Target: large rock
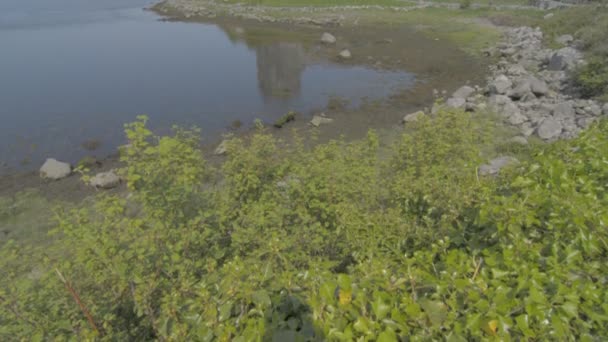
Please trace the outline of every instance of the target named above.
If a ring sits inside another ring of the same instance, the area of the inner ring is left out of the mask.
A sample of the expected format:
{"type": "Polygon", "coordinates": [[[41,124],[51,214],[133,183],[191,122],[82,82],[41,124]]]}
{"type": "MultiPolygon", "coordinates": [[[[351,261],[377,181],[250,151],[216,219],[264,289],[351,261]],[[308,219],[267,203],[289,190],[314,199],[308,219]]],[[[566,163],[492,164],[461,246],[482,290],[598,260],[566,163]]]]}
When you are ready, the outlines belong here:
{"type": "Polygon", "coordinates": [[[466,104],[466,99],[462,98],[451,98],[446,101],[446,106],[450,108],[459,109],[463,109],[466,104]]]}
{"type": "Polygon", "coordinates": [[[103,189],[109,189],[114,188],[120,185],[121,180],[119,176],[113,171],[99,173],[90,179],[90,185],[96,188],[103,189]]]}
{"type": "Polygon", "coordinates": [[[572,70],[582,62],[582,54],[577,50],[568,46],[557,51],[551,56],[548,67],[548,70],[554,71],[565,70],[572,70]]]}
{"type": "Polygon", "coordinates": [[[564,102],[557,104],[553,109],[553,116],[556,118],[571,118],[575,117],[576,113],[574,108],[571,102],[564,102]]]}
{"type": "Polygon", "coordinates": [[[495,94],[505,94],[510,90],[512,86],[512,82],[507,76],[503,75],[500,75],[494,79],[490,85],[490,91],[495,94]]]}
{"type": "Polygon", "coordinates": [[[347,49],[344,50],[343,50],[339,53],[339,57],[343,59],[348,59],[352,58],[352,56],[351,52],[347,49]]]}
{"type": "Polygon", "coordinates": [[[405,115],[402,121],[405,124],[415,122],[425,115],[426,114],[422,111],[419,111],[405,115]]]}
{"type": "Polygon", "coordinates": [[[607,103],[605,104],[604,104],[603,108],[602,106],[603,115],[607,115],[608,117],[608,103],[607,103]]]}
{"type": "Polygon", "coordinates": [[[224,140],[217,146],[214,152],[215,155],[223,155],[227,153],[228,144],[228,140],[224,140]]]}
{"type": "Polygon", "coordinates": [[[58,180],[67,177],[71,174],[72,170],[71,165],[68,163],[58,161],[52,158],[48,158],[45,162],[40,169],[40,176],[45,179],[58,180]]]}
{"type": "Polygon", "coordinates": [[[513,99],[518,100],[524,97],[528,94],[532,92],[530,82],[526,79],[522,80],[520,80],[515,86],[515,87],[508,92],[508,96],[512,98],[513,99]]]}
{"type": "Polygon", "coordinates": [[[548,94],[549,93],[549,89],[546,83],[546,82],[543,81],[533,76],[532,76],[528,78],[528,80],[532,93],[533,93],[538,96],[544,96],[548,94]]]}
{"type": "Polygon", "coordinates": [[[452,98],[458,98],[465,99],[469,97],[474,93],[475,93],[475,89],[472,87],[464,85],[453,93],[452,98]]]}
{"type": "Polygon", "coordinates": [[[327,32],[326,32],[322,34],[321,38],[321,42],[325,44],[332,44],[336,43],[336,37],[331,34],[327,32]]]}
{"type": "Polygon", "coordinates": [[[574,41],[574,39],[572,35],[565,34],[567,35],[562,35],[556,38],[555,41],[560,44],[564,45],[568,45],[574,41]]]}
{"type": "Polygon", "coordinates": [[[314,126],[314,127],[318,127],[323,124],[329,124],[333,122],[333,119],[324,116],[318,115],[314,115],[312,121],[311,119],[310,124],[314,126]]]}
{"type": "Polygon", "coordinates": [[[478,170],[479,175],[484,176],[495,175],[499,173],[502,168],[520,163],[516,158],[509,156],[502,156],[492,160],[487,164],[481,165],[478,170]]]}
{"type": "Polygon", "coordinates": [[[507,119],[508,122],[513,125],[519,125],[527,121],[527,118],[522,114],[520,109],[513,102],[509,102],[504,105],[503,110],[503,114],[507,119]]]}
{"type": "Polygon", "coordinates": [[[548,140],[556,138],[562,133],[563,128],[560,122],[552,118],[545,118],[540,125],[537,130],[538,135],[541,139],[548,140]]]}

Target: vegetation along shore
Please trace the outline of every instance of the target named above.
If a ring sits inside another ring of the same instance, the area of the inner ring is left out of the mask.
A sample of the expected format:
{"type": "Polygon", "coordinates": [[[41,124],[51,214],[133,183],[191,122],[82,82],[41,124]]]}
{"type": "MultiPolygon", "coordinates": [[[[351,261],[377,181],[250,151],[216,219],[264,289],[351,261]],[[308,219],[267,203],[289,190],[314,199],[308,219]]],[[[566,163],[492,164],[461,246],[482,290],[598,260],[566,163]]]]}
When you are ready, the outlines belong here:
{"type": "Polygon", "coordinates": [[[399,45],[387,32],[405,27],[459,49],[479,62],[481,73],[437,88],[417,88],[413,95],[349,110],[327,108],[309,118],[291,111],[270,125],[258,121],[251,130],[202,147],[200,130],[176,128],[172,135],[156,136],[145,115],[125,125],[126,144],[108,161],[84,161],[78,167],[50,158],[36,176],[14,176],[0,195],[0,340],[318,341],[497,340],[563,340],[602,341],[608,334],[608,53],[608,9],[602,2],[493,0],[463,1],[336,0],[240,1],[165,0],[151,8],[170,20],[230,22],[236,35],[247,35],[241,28],[251,22],[311,29],[316,43],[338,63],[400,68],[400,62],[379,64],[348,37],[348,32],[382,32],[374,46],[399,45]],[[356,110],[373,119],[375,110],[399,114],[393,122],[370,127],[363,136],[321,138],[356,110]],[[404,106],[423,93],[416,108],[404,106]],[[69,188],[58,196],[45,194],[69,188]],[[14,186],[16,179],[28,186],[14,186]]]}

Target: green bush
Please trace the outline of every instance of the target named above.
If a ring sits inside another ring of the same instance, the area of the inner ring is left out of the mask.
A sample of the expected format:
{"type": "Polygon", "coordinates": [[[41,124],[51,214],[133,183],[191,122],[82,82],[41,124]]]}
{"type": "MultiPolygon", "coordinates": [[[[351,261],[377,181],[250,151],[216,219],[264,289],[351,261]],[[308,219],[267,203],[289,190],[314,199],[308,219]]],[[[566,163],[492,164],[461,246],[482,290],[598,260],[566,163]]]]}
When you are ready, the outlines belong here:
{"type": "Polygon", "coordinates": [[[126,126],[130,146],[122,152],[130,194],[99,195],[94,205],[57,214],[57,241],[41,256],[29,246],[10,241],[0,251],[0,337],[4,340],[198,340],[209,341],[312,340],[350,341],[445,340],[596,340],[608,334],[607,246],[608,198],[608,123],[595,126],[577,138],[539,149],[530,161],[502,171],[499,178],[478,178],[477,166],[490,155],[495,129],[479,116],[461,112],[445,112],[421,119],[390,148],[382,147],[375,133],[358,142],[334,141],[308,150],[299,140],[289,145],[262,131],[250,137],[230,140],[226,160],[219,170],[206,165],[197,147],[197,132],[178,130],[174,136],[157,138],[145,126],[145,118],[126,126]]]}
{"type": "Polygon", "coordinates": [[[577,85],[584,97],[599,97],[608,95],[608,64],[605,59],[595,57],[588,62],[588,63],[578,70],[575,79],[577,85]]]}

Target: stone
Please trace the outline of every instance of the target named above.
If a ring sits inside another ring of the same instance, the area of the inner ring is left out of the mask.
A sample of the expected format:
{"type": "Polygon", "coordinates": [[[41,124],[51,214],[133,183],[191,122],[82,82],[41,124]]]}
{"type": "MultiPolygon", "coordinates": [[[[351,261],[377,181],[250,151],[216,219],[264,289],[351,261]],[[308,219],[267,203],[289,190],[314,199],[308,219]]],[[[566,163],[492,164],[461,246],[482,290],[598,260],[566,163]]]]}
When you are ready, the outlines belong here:
{"type": "Polygon", "coordinates": [[[460,88],[453,93],[452,98],[460,98],[465,99],[471,96],[476,91],[475,88],[468,86],[465,85],[460,88]]]}
{"type": "Polygon", "coordinates": [[[576,120],[576,122],[577,126],[584,129],[585,128],[586,128],[598,119],[594,117],[582,117],[576,120]]]}
{"type": "Polygon", "coordinates": [[[57,160],[52,158],[48,158],[45,162],[40,169],[40,176],[45,179],[58,180],[67,177],[71,174],[72,170],[70,163],[61,162],[57,160]]]}
{"type": "Polygon", "coordinates": [[[505,94],[509,91],[512,86],[512,82],[508,77],[504,75],[500,75],[495,79],[493,81],[490,85],[490,91],[495,94],[505,94]]]}
{"type": "Polygon", "coordinates": [[[547,14],[543,17],[546,21],[547,20],[550,19],[554,17],[554,13],[549,13],[547,14]]]}
{"type": "Polygon", "coordinates": [[[508,140],[508,142],[519,145],[528,145],[528,140],[523,136],[515,136],[508,140]]]}
{"type": "Polygon", "coordinates": [[[549,61],[548,70],[554,71],[565,70],[571,70],[579,64],[581,63],[582,57],[581,53],[575,49],[571,47],[565,47],[555,52],[551,57],[549,61]]]}
{"type": "Polygon", "coordinates": [[[426,114],[422,111],[419,111],[405,115],[403,119],[402,120],[403,123],[410,123],[418,121],[419,119],[425,115],[426,114]]]}
{"type": "Polygon", "coordinates": [[[492,160],[487,164],[481,165],[478,170],[479,175],[484,176],[488,176],[497,175],[500,171],[502,169],[508,166],[515,165],[520,162],[515,158],[510,156],[502,156],[496,158],[492,160]]]}
{"type": "Polygon", "coordinates": [[[522,114],[520,109],[512,102],[508,102],[503,108],[503,114],[507,119],[508,122],[513,125],[519,125],[527,121],[527,118],[522,114]]]}
{"type": "Polygon", "coordinates": [[[532,93],[536,95],[537,96],[544,96],[548,94],[549,93],[549,89],[547,83],[533,76],[532,76],[528,78],[528,80],[532,93]]]}
{"type": "Polygon", "coordinates": [[[602,115],[602,109],[598,104],[594,103],[589,106],[589,113],[594,116],[598,116],[602,115]]]}
{"type": "Polygon", "coordinates": [[[347,49],[344,50],[343,50],[339,53],[339,57],[343,59],[348,59],[352,58],[352,56],[351,52],[347,49]]]}
{"type": "Polygon", "coordinates": [[[99,173],[90,179],[90,185],[96,188],[101,189],[109,189],[114,188],[120,185],[121,180],[119,176],[113,171],[109,171],[107,172],[103,172],[99,173]]]}
{"type": "Polygon", "coordinates": [[[326,32],[322,34],[321,38],[321,42],[324,44],[335,44],[336,42],[336,37],[331,34],[327,32],[326,32]]]}
{"type": "Polygon", "coordinates": [[[527,72],[525,68],[521,65],[520,64],[516,64],[508,67],[506,73],[511,76],[518,76],[525,75],[527,72]]]}
{"type": "Polygon", "coordinates": [[[466,99],[462,98],[451,98],[446,101],[446,106],[450,108],[459,109],[464,108],[464,107],[466,104],[466,99]]]}
{"type": "Polygon", "coordinates": [[[225,155],[227,152],[228,145],[228,141],[226,140],[224,140],[218,145],[214,151],[214,154],[217,155],[225,155]]]}
{"type": "Polygon", "coordinates": [[[314,115],[312,121],[311,119],[310,124],[314,126],[314,127],[318,127],[323,124],[329,124],[333,122],[333,119],[324,116],[318,115],[314,115]]]}
{"type": "Polygon", "coordinates": [[[556,38],[555,41],[560,44],[564,45],[568,45],[574,41],[574,39],[572,35],[566,34],[567,35],[562,35],[556,38]]]}
{"type": "Polygon", "coordinates": [[[602,106],[603,115],[607,115],[608,117],[608,103],[607,103],[605,104],[604,104],[603,108],[602,106]]]}
{"type": "Polygon", "coordinates": [[[571,118],[576,116],[576,112],[571,102],[563,102],[556,105],[553,110],[553,116],[557,118],[571,118]]]}
{"type": "Polygon", "coordinates": [[[522,98],[527,94],[531,92],[531,87],[530,82],[526,79],[519,81],[514,88],[509,91],[508,96],[514,100],[518,100],[522,98]]]}
{"type": "Polygon", "coordinates": [[[562,124],[556,120],[552,118],[545,118],[537,129],[537,133],[540,138],[546,140],[557,138],[561,133],[563,129],[562,124]]]}

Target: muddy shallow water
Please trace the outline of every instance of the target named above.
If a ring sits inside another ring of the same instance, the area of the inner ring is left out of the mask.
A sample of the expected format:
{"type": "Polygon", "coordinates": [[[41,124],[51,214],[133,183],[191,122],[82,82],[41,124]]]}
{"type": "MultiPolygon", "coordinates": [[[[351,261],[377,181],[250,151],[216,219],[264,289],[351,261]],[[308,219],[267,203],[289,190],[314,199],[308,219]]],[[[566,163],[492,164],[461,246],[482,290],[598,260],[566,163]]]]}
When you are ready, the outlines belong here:
{"type": "Polygon", "coordinates": [[[148,114],[152,128],[161,135],[174,125],[202,127],[204,142],[213,143],[224,133],[238,127],[244,131],[257,118],[270,123],[291,109],[300,112],[300,126],[314,113],[323,111],[336,119],[335,125],[325,128],[327,136],[355,135],[368,129],[397,125],[400,116],[431,101],[432,88],[452,90],[467,81],[476,82],[482,73],[477,61],[449,44],[425,37],[406,27],[378,29],[330,29],[338,38],[337,45],[325,46],[317,42],[324,29],[309,27],[272,26],[227,20],[203,23],[166,21],[152,12],[141,10],[151,2],[144,0],[114,0],[83,3],[75,0],[5,0],[0,3],[0,143],[0,173],[36,169],[45,158],[52,157],[74,163],[84,156],[93,155],[102,157],[115,151],[116,146],[124,143],[122,125],[135,119],[138,114],[148,114]],[[348,48],[354,54],[350,61],[340,61],[335,57],[342,48],[348,48]]]}

